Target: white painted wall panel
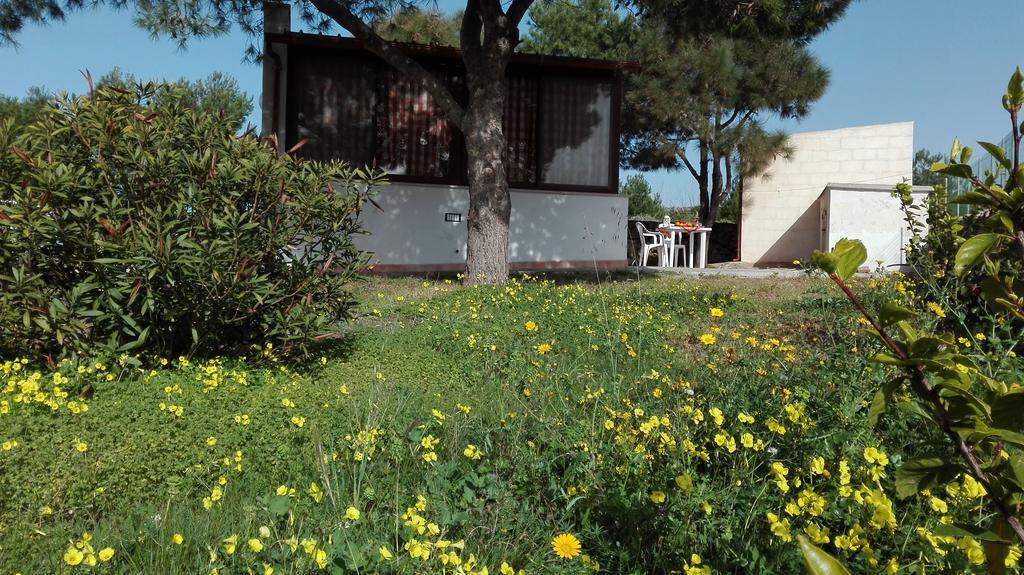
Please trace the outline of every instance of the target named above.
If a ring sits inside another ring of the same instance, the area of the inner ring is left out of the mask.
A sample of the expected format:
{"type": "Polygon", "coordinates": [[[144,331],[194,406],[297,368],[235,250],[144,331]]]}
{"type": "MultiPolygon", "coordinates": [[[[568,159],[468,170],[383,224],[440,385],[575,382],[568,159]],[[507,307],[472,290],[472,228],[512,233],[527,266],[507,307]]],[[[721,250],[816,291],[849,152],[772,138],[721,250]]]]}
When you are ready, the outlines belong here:
{"type": "MultiPolygon", "coordinates": [[[[601,194],[512,190],[512,213],[510,223],[510,262],[531,262],[553,264],[617,261],[626,264],[626,238],[627,198],[616,194],[601,194]]],[[[360,247],[374,254],[372,263],[382,266],[435,266],[449,264],[465,264],[466,222],[469,204],[467,188],[458,186],[394,183],[382,189],[375,199],[384,211],[368,205],[361,216],[364,227],[371,233],[356,239],[360,247]],[[445,213],[459,213],[463,217],[460,223],[444,222],[445,213]]]]}

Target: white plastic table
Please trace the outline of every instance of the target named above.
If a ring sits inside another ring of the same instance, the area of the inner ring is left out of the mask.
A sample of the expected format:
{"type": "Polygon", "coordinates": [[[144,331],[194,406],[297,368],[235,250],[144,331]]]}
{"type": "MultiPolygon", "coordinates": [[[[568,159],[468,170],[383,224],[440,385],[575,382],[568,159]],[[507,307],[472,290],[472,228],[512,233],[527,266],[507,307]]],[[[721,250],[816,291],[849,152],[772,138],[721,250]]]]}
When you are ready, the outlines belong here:
{"type": "Polygon", "coordinates": [[[666,225],[662,224],[658,226],[659,230],[670,230],[672,233],[667,234],[665,238],[666,251],[671,257],[675,244],[677,235],[684,234],[688,235],[688,247],[685,267],[694,268],[694,235],[702,235],[700,243],[700,251],[697,268],[706,268],[707,264],[707,252],[709,240],[709,235],[712,229],[707,227],[701,227],[694,229],[688,229],[672,224],[666,225]]]}

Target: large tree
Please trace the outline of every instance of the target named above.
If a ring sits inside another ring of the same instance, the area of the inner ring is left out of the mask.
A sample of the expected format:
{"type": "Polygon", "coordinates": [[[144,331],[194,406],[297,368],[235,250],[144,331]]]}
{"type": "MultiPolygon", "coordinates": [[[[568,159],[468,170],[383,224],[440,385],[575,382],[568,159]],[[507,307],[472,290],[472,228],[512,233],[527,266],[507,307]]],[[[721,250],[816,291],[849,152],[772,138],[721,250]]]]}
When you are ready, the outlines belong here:
{"type": "Polygon", "coordinates": [[[709,2],[674,0],[647,0],[638,16],[615,10],[610,0],[580,0],[575,3],[539,5],[530,11],[534,26],[525,43],[534,50],[583,56],[624,56],[639,59],[642,71],[630,77],[625,101],[622,161],[628,166],[643,169],[666,168],[684,170],[696,181],[699,193],[699,218],[707,225],[713,224],[723,201],[731,195],[742,176],[760,172],[772,158],[787,151],[785,134],[765,130],[762,121],[771,114],[798,119],[808,113],[810,104],[822,95],[829,75],[803,45],[843,13],[848,1],[786,0],[772,3],[784,10],[771,19],[757,9],[758,2],[709,2]],[[693,25],[680,28],[680,17],[693,25]]]}
{"type": "MultiPolygon", "coordinates": [[[[500,283],[508,277],[508,236],[511,205],[504,162],[505,142],[502,119],[506,90],[505,69],[519,41],[519,26],[534,0],[466,0],[458,36],[465,70],[466,98],[462,101],[438,78],[378,33],[372,24],[388,14],[418,2],[382,0],[289,0],[306,22],[323,31],[336,23],[363,42],[367,49],[402,73],[421,82],[453,125],[463,133],[466,143],[470,205],[467,221],[468,233],[466,281],[500,283]]],[[[263,0],[149,0],[132,4],[139,24],[152,32],[182,41],[189,37],[223,33],[235,25],[252,34],[261,31],[263,0]]],[[[748,30],[763,28],[767,31],[792,28],[791,8],[795,5],[821,8],[849,0],[634,0],[652,3],[651,12],[677,13],[678,18],[668,18],[680,25],[748,30]]],[[[26,22],[60,19],[77,9],[102,3],[122,8],[130,4],[123,0],[0,0],[0,39],[11,41],[26,22]]]]}

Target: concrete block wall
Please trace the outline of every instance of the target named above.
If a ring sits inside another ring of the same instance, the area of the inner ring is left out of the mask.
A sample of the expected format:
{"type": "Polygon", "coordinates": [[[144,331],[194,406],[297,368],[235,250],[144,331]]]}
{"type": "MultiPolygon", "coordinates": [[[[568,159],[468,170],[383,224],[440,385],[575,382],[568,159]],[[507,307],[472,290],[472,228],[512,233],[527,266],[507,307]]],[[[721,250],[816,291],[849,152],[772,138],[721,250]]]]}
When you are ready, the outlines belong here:
{"type": "MultiPolygon", "coordinates": [[[[512,268],[531,269],[621,267],[626,265],[628,198],[618,194],[538,191],[513,189],[511,193],[512,207],[509,236],[509,261],[512,268]]],[[[374,198],[383,210],[367,205],[361,216],[364,227],[370,234],[356,237],[358,247],[373,253],[372,263],[378,271],[461,270],[465,264],[465,257],[469,200],[467,187],[423,184],[391,183],[374,198]],[[461,222],[445,222],[445,214],[460,214],[461,222]]]]}
{"type": "Polygon", "coordinates": [[[893,185],[911,177],[913,157],[913,122],[903,122],[792,134],[788,143],[793,150],[790,158],[778,158],[763,175],[744,180],[740,255],[741,261],[759,264],[788,263],[808,256],[820,244],[821,228],[818,199],[826,185],[832,182],[839,182],[893,185]]]}

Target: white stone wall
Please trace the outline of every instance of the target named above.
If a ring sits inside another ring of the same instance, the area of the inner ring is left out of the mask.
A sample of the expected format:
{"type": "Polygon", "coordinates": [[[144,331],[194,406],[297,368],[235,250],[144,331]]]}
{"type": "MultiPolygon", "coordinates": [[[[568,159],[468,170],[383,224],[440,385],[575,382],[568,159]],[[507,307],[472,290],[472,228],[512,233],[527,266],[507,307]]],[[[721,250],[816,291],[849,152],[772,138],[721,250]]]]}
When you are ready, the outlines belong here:
{"type": "Polygon", "coordinates": [[[827,184],[837,182],[892,185],[911,178],[913,155],[913,122],[903,122],[792,134],[788,140],[793,152],[790,158],[778,158],[763,175],[744,180],[740,256],[741,261],[759,264],[786,263],[808,256],[820,244],[821,228],[818,199],[827,184]]]}
{"type": "MultiPolygon", "coordinates": [[[[601,266],[626,265],[627,197],[615,194],[511,190],[512,212],[510,222],[510,262],[525,267],[589,267],[596,261],[601,266]]],[[[468,204],[468,192],[465,187],[421,184],[391,183],[374,198],[383,210],[367,205],[361,217],[364,227],[371,233],[356,239],[359,247],[374,253],[372,262],[380,270],[451,269],[465,264],[468,204]],[[462,221],[456,224],[445,221],[445,213],[460,213],[462,221]]]]}

